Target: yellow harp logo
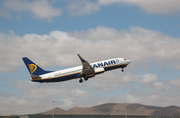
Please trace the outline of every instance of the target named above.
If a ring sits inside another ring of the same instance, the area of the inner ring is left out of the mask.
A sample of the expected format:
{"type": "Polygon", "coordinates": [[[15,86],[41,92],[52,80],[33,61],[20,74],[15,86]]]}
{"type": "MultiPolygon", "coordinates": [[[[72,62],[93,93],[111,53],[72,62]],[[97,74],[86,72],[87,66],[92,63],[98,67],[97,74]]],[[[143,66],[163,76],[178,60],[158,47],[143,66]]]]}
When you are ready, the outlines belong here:
{"type": "Polygon", "coordinates": [[[35,71],[36,71],[37,67],[37,65],[33,64],[29,64],[29,67],[31,74],[35,71]]]}

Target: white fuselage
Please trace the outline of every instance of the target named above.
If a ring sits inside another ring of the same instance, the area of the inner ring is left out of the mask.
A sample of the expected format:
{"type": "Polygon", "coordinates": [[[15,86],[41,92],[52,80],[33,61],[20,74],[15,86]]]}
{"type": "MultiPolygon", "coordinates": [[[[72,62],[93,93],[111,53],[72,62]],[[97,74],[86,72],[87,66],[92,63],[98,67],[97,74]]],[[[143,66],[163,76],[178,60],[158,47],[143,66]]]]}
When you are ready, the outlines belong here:
{"type": "MultiPolygon", "coordinates": [[[[40,75],[41,79],[31,79],[32,81],[43,82],[55,82],[64,81],[72,79],[80,78],[82,76],[80,76],[82,72],[82,66],[78,66],[70,68],[57,71],[51,72],[46,74],[40,75]]],[[[113,58],[115,59],[110,59],[97,62],[93,63],[90,63],[90,64],[94,70],[95,72],[95,74],[99,74],[104,72],[107,71],[119,68],[123,68],[122,69],[126,67],[131,61],[124,58],[113,58]]]]}

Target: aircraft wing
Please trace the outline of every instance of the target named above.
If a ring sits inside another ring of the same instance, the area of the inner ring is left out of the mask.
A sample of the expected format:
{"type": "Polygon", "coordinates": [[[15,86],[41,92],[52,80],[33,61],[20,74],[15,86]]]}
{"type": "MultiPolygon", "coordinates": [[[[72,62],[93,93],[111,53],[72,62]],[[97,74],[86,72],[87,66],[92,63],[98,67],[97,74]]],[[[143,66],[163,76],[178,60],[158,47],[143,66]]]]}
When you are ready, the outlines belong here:
{"type": "Polygon", "coordinates": [[[96,76],[95,75],[95,71],[94,70],[89,63],[85,60],[78,54],[79,57],[82,63],[83,68],[82,71],[81,76],[85,78],[85,79],[88,78],[96,76]]]}

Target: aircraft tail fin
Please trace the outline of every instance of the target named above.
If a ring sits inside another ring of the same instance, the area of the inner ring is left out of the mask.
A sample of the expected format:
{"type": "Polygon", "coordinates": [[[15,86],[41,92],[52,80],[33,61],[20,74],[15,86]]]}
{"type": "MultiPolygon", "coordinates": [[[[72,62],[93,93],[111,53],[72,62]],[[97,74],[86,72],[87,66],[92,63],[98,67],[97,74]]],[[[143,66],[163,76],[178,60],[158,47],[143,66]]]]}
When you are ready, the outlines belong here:
{"type": "Polygon", "coordinates": [[[23,57],[22,59],[24,62],[28,70],[31,75],[31,76],[35,77],[35,76],[39,77],[37,76],[44,74],[51,72],[52,71],[46,71],[44,70],[36,64],[26,57],[23,57]]]}

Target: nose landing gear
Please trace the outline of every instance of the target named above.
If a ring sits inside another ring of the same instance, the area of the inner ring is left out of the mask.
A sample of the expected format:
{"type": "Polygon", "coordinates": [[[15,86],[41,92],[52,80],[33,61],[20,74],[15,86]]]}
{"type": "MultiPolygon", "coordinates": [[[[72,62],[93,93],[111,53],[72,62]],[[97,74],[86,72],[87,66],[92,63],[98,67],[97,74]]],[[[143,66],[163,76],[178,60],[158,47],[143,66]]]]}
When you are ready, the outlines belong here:
{"type": "Polygon", "coordinates": [[[122,72],[124,72],[124,69],[122,67],[122,72]]]}

